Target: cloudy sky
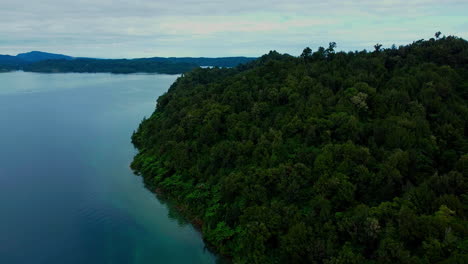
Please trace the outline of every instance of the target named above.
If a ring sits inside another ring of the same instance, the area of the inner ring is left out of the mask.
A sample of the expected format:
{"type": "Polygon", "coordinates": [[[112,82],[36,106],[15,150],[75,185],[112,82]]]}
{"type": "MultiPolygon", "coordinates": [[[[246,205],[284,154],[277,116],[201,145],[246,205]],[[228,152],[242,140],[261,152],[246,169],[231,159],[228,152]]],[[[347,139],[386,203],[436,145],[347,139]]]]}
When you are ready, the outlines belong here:
{"type": "Polygon", "coordinates": [[[67,54],[77,56],[109,58],[167,56],[259,56],[271,50],[297,55],[308,45],[314,50],[319,46],[327,46],[330,41],[336,41],[340,50],[354,50],[371,49],[377,41],[386,47],[408,43],[418,39],[429,39],[437,30],[447,35],[455,35],[468,39],[468,0],[327,0],[323,1],[311,0],[240,0],[230,1],[218,0],[25,0],[0,0],[0,54],[14,54],[35,50],[67,54]]]}

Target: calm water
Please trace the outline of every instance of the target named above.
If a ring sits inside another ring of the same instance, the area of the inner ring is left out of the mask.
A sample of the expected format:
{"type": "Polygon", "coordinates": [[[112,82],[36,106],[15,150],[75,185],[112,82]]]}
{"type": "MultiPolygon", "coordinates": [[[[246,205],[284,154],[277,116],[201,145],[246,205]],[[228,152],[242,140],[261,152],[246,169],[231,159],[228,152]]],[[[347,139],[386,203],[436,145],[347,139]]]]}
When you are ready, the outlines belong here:
{"type": "Polygon", "coordinates": [[[141,178],[133,175],[129,166],[135,151],[130,142],[130,136],[144,116],[149,116],[154,109],[156,98],[168,89],[177,76],[163,75],[58,74],[14,73],[0,73],[0,263],[45,263],[49,264],[66,263],[216,263],[216,258],[206,250],[199,234],[189,225],[185,224],[150,192],[144,188],[141,178]]]}

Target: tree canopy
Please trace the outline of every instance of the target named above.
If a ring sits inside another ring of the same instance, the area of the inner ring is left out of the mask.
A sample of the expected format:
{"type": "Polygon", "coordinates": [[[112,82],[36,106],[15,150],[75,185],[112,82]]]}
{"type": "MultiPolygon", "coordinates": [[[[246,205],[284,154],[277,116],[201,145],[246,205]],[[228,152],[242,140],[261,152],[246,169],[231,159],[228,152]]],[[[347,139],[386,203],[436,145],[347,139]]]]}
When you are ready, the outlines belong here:
{"type": "Polygon", "coordinates": [[[468,96],[468,42],[458,37],[438,37],[437,39],[420,40],[408,45],[384,49],[376,45],[375,51],[335,52],[336,43],[313,52],[308,48],[298,57],[271,52],[252,62],[229,69],[196,69],[179,78],[158,100],[155,112],[142,122],[131,140],[139,151],[131,166],[152,190],[157,190],[178,203],[188,218],[199,225],[207,243],[236,263],[422,263],[464,263],[468,257],[468,140],[467,136],[468,96]]]}

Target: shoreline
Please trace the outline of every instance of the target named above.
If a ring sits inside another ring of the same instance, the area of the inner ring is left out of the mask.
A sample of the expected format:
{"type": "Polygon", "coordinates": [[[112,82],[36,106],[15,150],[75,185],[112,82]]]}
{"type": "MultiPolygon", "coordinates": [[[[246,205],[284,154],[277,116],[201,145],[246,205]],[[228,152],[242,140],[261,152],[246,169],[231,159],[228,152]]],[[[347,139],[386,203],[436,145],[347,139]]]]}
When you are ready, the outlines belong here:
{"type": "Polygon", "coordinates": [[[217,248],[204,239],[204,235],[202,230],[203,226],[203,219],[196,219],[187,212],[185,205],[178,203],[178,201],[170,196],[165,194],[164,190],[160,187],[156,187],[150,188],[150,186],[146,184],[145,179],[142,174],[132,169],[135,176],[142,177],[145,184],[145,188],[149,190],[154,193],[157,199],[168,208],[170,213],[173,209],[178,214],[185,223],[190,225],[199,233],[204,244],[206,249],[211,253],[216,256],[217,260],[216,264],[233,264],[232,256],[222,255],[217,248]]]}

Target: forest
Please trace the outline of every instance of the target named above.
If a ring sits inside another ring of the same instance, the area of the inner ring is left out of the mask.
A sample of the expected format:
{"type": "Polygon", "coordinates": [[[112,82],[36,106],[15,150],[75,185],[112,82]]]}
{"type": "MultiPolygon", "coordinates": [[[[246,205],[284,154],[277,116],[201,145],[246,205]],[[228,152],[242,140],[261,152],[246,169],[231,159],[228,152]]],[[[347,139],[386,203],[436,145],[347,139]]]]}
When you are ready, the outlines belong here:
{"type": "Polygon", "coordinates": [[[32,52],[19,54],[15,56],[4,55],[0,55],[0,72],[6,71],[21,70],[28,72],[51,73],[67,73],[71,72],[84,73],[118,73],[122,74],[135,73],[149,73],[180,74],[186,72],[200,66],[228,67],[234,67],[240,64],[249,62],[255,59],[247,57],[229,57],[211,58],[201,57],[197,58],[187,57],[171,57],[167,58],[161,57],[130,59],[107,59],[85,58],[76,58],[64,55],[34,51],[32,52]]]}
{"type": "Polygon", "coordinates": [[[338,52],[336,42],[313,51],[307,47],[298,57],[272,51],[256,60],[233,68],[195,69],[182,75],[158,101],[154,113],[143,120],[132,137],[133,144],[139,150],[130,167],[143,178],[148,188],[177,203],[179,209],[202,233],[207,245],[235,263],[321,263],[329,264],[395,263],[430,264],[467,263],[468,259],[468,103],[468,42],[460,37],[436,35],[435,39],[419,40],[404,46],[384,48],[378,43],[370,51],[338,52]]]}
{"type": "Polygon", "coordinates": [[[234,67],[240,64],[244,64],[256,59],[252,57],[219,57],[215,58],[197,57],[199,58],[191,57],[170,57],[168,58],[154,57],[153,60],[168,60],[174,62],[180,62],[191,63],[195,64],[199,66],[203,66],[226,67],[234,67]]]}
{"type": "Polygon", "coordinates": [[[191,70],[199,66],[192,63],[180,62],[174,62],[166,60],[163,61],[147,59],[103,59],[81,58],[70,60],[63,59],[53,60],[44,60],[25,65],[22,69],[28,72],[53,73],[67,73],[71,72],[82,73],[117,73],[121,74],[136,73],[142,72],[147,73],[179,74],[191,70]]]}

